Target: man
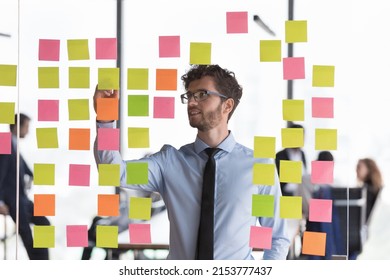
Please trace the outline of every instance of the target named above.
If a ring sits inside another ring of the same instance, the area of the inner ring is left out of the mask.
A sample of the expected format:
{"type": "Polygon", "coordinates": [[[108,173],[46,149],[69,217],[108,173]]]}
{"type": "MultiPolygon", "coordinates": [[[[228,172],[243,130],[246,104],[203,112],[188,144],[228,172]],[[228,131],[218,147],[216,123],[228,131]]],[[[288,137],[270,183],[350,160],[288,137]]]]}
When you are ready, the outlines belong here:
{"type": "MultiPolygon", "coordinates": [[[[48,250],[47,248],[33,248],[33,235],[29,224],[44,225],[50,225],[49,220],[43,216],[34,216],[33,213],[34,206],[32,201],[27,196],[25,188],[25,176],[29,176],[32,180],[33,174],[20,154],[19,161],[19,233],[30,260],[44,260],[49,259],[48,250]]],[[[16,201],[17,179],[17,131],[18,115],[15,115],[15,124],[10,124],[10,130],[12,135],[11,154],[0,154],[0,205],[3,204],[7,206],[10,215],[16,223],[17,205],[16,201]]],[[[28,134],[29,128],[30,118],[24,114],[20,114],[20,128],[19,137],[23,138],[28,134]]]]}
{"type": "MultiPolygon", "coordinates": [[[[260,226],[272,228],[272,248],[264,251],[264,259],[286,259],[289,243],[286,232],[286,221],[279,218],[279,198],[281,194],[278,177],[275,168],[275,185],[271,186],[252,185],[252,170],[255,162],[270,163],[270,159],[255,159],[251,150],[236,142],[232,133],[228,128],[228,122],[239,102],[242,95],[242,90],[233,73],[216,65],[194,65],[182,78],[187,92],[181,95],[182,103],[187,104],[189,122],[198,132],[195,142],[182,146],[179,150],[169,145],[164,145],[161,151],[141,160],[148,163],[148,185],[126,185],[126,162],[122,160],[118,151],[95,151],[97,163],[106,163],[121,164],[121,183],[123,187],[136,188],[160,193],[166,205],[170,222],[170,248],[168,259],[233,259],[238,260],[253,259],[249,245],[250,231],[251,226],[255,226],[257,218],[252,215],[252,196],[256,194],[273,195],[275,200],[275,212],[273,218],[259,218],[260,226]],[[210,147],[218,149],[214,156],[216,169],[215,178],[215,194],[213,195],[214,209],[203,215],[203,210],[202,193],[203,171],[209,158],[205,150],[210,147]],[[210,237],[198,242],[198,235],[203,234],[199,226],[205,220],[200,216],[213,219],[211,229],[213,229],[210,237]],[[211,256],[204,257],[201,253],[205,244],[212,240],[211,256]]],[[[96,90],[94,97],[95,111],[98,98],[118,98],[118,92],[110,90],[96,90]]],[[[97,127],[114,127],[114,122],[97,122],[97,127]]]]}
{"type": "MultiPolygon", "coordinates": [[[[306,172],[306,158],[304,153],[302,149],[298,147],[296,148],[286,148],[276,153],[275,161],[278,173],[280,176],[280,161],[282,160],[297,161],[301,161],[303,165],[303,174],[307,173],[306,172]]],[[[282,182],[280,185],[281,185],[282,194],[285,196],[292,196],[296,193],[298,186],[297,184],[289,183],[282,182]]],[[[303,129],[303,126],[299,124],[289,124],[289,128],[303,129]]]]}

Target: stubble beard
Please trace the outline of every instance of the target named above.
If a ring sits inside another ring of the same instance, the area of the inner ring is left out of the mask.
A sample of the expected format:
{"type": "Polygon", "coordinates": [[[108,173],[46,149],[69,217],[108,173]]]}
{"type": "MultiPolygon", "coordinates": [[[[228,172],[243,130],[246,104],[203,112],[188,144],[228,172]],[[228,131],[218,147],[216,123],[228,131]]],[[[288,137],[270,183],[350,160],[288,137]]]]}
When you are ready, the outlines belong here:
{"type": "Polygon", "coordinates": [[[204,132],[210,130],[218,125],[222,120],[222,104],[219,104],[217,108],[215,110],[205,113],[201,112],[201,119],[199,120],[189,118],[190,126],[196,128],[200,131],[204,132]]]}

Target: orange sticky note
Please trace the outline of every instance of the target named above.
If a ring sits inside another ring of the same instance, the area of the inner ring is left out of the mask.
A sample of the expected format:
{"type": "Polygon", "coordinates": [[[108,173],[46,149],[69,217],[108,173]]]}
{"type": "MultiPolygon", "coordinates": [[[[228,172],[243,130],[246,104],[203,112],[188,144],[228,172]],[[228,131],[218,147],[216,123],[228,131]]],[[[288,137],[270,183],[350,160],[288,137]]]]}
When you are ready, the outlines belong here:
{"type": "Polygon", "coordinates": [[[177,69],[156,69],[156,90],[173,90],[173,91],[177,90],[177,69]]]}
{"type": "Polygon", "coordinates": [[[99,194],[98,197],[98,215],[101,216],[119,216],[119,194],[99,194]]]}
{"type": "Polygon", "coordinates": [[[119,100],[116,98],[98,98],[97,101],[97,120],[106,121],[114,120],[118,120],[119,113],[118,112],[118,108],[119,100]]]}
{"type": "Polygon", "coordinates": [[[325,256],[326,238],[326,233],[320,232],[313,232],[305,231],[303,234],[302,254],[321,256],[325,256]]]}
{"type": "Polygon", "coordinates": [[[90,150],[90,129],[74,128],[70,128],[69,131],[69,150],[90,150]]]}
{"type": "Polygon", "coordinates": [[[35,194],[34,197],[34,216],[55,216],[55,195],[53,194],[35,194]]]}

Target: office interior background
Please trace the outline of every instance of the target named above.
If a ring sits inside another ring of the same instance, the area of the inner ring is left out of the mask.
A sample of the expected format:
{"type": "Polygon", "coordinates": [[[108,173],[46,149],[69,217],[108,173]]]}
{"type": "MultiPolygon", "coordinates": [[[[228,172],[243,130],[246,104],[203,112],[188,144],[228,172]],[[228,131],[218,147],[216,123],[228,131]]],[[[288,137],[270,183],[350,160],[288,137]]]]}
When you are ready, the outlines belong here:
{"type": "MultiPolygon", "coordinates": [[[[287,57],[287,46],[284,42],[285,22],[288,18],[289,3],[294,2],[294,20],[307,20],[308,38],[307,43],[294,43],[293,56],[305,58],[306,79],[293,80],[293,98],[305,101],[305,120],[300,122],[305,128],[305,143],[303,148],[309,161],[315,160],[318,152],[314,146],[316,128],[337,129],[338,150],[332,151],[335,158],[334,180],[337,186],[356,187],[356,165],[359,158],[370,157],[378,163],[384,177],[384,188],[370,225],[370,236],[359,259],[390,258],[385,232],[389,232],[385,218],[390,211],[390,192],[387,188],[390,166],[390,131],[385,123],[390,118],[387,67],[390,63],[389,44],[386,33],[390,21],[385,0],[325,0],[311,1],[307,0],[283,1],[261,0],[233,1],[220,0],[210,1],[200,0],[195,2],[174,0],[164,1],[153,0],[139,1],[122,0],[121,67],[122,78],[121,91],[121,127],[150,127],[150,149],[127,149],[123,143],[121,150],[125,159],[138,158],[147,153],[158,151],[165,142],[177,147],[195,140],[196,131],[188,125],[186,109],[178,97],[184,90],[178,78],[177,91],[155,91],[155,69],[177,69],[179,78],[189,67],[190,42],[207,42],[212,44],[211,61],[233,71],[244,90],[243,98],[230,122],[230,127],[238,141],[252,149],[254,136],[276,136],[277,150],[281,149],[281,129],[287,126],[282,116],[282,100],[287,98],[287,81],[283,80],[282,63],[263,63],[259,61],[259,40],[282,40],[282,57],[287,57]],[[135,93],[175,97],[174,119],[157,119],[150,117],[127,117],[127,95],[135,93]],[[335,65],[335,86],[330,88],[311,87],[312,65],[335,65]],[[126,68],[149,68],[149,89],[139,92],[126,90],[126,68]],[[311,117],[310,105],[311,97],[334,97],[334,119],[316,119],[311,117]],[[248,34],[226,34],[226,12],[248,11],[248,34]],[[159,36],[180,36],[180,58],[159,58],[158,42],[159,36]],[[257,14],[276,35],[270,34],[252,19],[257,14]]],[[[91,147],[94,140],[95,119],[92,100],[99,67],[116,67],[116,60],[97,60],[94,56],[96,38],[117,38],[117,1],[113,0],[0,0],[0,32],[8,36],[0,36],[0,64],[18,65],[18,87],[0,87],[0,102],[16,102],[20,111],[32,117],[29,136],[20,141],[20,150],[30,167],[37,162],[49,162],[57,165],[55,186],[32,186],[30,193],[56,193],[56,217],[49,217],[53,225],[60,229],[69,224],[90,224],[96,213],[97,204],[96,195],[102,193],[112,193],[114,188],[98,186],[96,169],[92,151],[69,151],[67,141],[69,128],[91,128],[91,147]],[[70,163],[91,164],[91,187],[68,187],[68,172],[66,168],[70,163]],[[37,103],[39,99],[60,99],[59,123],[38,122],[37,103]],[[73,98],[90,98],[90,117],[89,121],[68,121],[67,100],[73,98]],[[91,67],[90,89],[69,89],[67,68],[78,66],[91,67]],[[38,69],[42,66],[60,67],[60,87],[56,89],[38,89],[38,69]],[[89,39],[90,60],[68,61],[66,43],[68,39],[89,39]],[[58,127],[59,149],[37,149],[36,127],[58,127]],[[61,44],[59,61],[38,61],[39,39],[59,39],[61,44]]],[[[56,247],[50,249],[51,259],[80,259],[81,248],[67,248],[65,231],[57,230],[56,235],[56,247]]],[[[121,132],[121,142],[127,143],[127,134],[121,132]]],[[[9,248],[9,259],[15,257],[15,250],[9,248]]],[[[19,249],[19,258],[26,258],[23,249],[19,249]]],[[[0,131],[7,131],[9,126],[1,124],[0,131]]]]}

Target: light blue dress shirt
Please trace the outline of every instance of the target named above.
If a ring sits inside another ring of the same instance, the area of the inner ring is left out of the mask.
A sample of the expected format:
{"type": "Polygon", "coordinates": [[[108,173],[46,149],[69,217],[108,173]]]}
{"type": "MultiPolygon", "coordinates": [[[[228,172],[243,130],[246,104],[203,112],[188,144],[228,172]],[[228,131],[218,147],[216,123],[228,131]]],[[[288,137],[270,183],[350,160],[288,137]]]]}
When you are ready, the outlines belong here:
{"type": "MultiPolygon", "coordinates": [[[[160,151],[148,157],[139,160],[123,161],[118,151],[97,151],[95,142],[95,155],[97,163],[121,164],[121,186],[134,189],[141,189],[160,193],[165,203],[170,223],[169,254],[167,259],[186,260],[193,260],[195,256],[200,215],[203,171],[207,160],[207,156],[204,150],[209,146],[197,137],[195,142],[182,146],[179,150],[169,145],[164,145],[160,151]],[[126,185],[126,163],[135,161],[147,162],[149,171],[147,185],[126,185]]],[[[236,142],[231,132],[228,137],[217,147],[221,149],[215,156],[216,171],[214,221],[214,260],[242,260],[253,259],[249,245],[250,235],[250,227],[256,225],[257,217],[252,216],[252,196],[256,194],[273,195],[275,203],[274,208],[274,218],[259,218],[259,224],[264,227],[272,227],[272,248],[264,251],[263,259],[286,259],[290,242],[288,237],[286,220],[279,218],[279,204],[281,193],[277,172],[275,167],[275,186],[254,185],[252,171],[254,163],[273,163],[272,159],[254,159],[252,150],[236,142]]],[[[113,127],[115,123],[97,123],[98,127],[113,127]]]]}

